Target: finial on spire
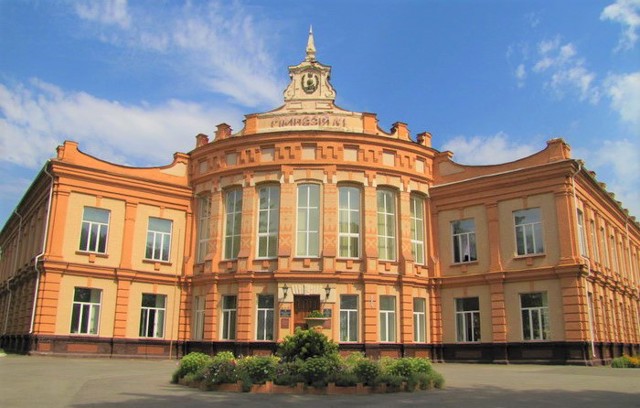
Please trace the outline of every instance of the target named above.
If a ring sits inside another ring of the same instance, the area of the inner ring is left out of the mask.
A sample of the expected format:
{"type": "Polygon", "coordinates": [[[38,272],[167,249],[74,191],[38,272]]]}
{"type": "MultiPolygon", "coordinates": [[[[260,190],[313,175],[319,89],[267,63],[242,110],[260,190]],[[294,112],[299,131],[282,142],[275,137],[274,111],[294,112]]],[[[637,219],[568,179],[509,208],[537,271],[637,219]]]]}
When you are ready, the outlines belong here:
{"type": "Polygon", "coordinates": [[[310,62],[316,61],[316,51],[314,41],[313,33],[312,29],[312,25],[310,25],[308,41],[306,49],[306,56],[305,60],[308,61],[312,61],[310,62]]]}

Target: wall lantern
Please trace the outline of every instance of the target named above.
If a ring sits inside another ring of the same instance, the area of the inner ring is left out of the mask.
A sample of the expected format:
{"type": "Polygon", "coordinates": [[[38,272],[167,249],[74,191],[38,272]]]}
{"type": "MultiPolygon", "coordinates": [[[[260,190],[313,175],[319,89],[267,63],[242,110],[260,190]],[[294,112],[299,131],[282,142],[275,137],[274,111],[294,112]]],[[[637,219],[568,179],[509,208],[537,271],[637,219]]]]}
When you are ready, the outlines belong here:
{"type": "Polygon", "coordinates": [[[289,288],[286,283],[282,286],[283,296],[283,298],[286,298],[288,293],[289,288]]]}
{"type": "Polygon", "coordinates": [[[325,295],[326,299],[328,299],[330,295],[331,289],[331,288],[328,283],[327,286],[323,289],[325,289],[325,295]]]}

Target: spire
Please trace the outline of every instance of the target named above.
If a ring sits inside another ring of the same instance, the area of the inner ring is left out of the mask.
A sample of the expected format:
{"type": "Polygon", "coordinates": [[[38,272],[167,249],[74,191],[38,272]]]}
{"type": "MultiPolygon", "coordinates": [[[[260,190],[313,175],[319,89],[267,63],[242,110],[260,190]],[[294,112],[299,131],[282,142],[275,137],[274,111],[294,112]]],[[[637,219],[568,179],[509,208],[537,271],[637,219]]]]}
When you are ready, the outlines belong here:
{"type": "Polygon", "coordinates": [[[306,56],[305,61],[309,61],[312,62],[316,61],[316,55],[315,57],[316,52],[313,35],[312,26],[310,25],[308,41],[306,49],[306,56]]]}

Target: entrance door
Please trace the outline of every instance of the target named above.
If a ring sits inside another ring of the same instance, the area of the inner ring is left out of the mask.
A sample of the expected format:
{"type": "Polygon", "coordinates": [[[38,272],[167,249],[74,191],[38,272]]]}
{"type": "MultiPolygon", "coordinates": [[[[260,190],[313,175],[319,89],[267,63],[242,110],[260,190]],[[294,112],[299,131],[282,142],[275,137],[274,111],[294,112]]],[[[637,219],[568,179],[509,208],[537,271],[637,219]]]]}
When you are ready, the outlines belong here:
{"type": "Polygon", "coordinates": [[[299,327],[304,329],[308,328],[306,323],[305,318],[311,311],[316,310],[320,310],[320,295],[294,295],[294,328],[299,327]]]}

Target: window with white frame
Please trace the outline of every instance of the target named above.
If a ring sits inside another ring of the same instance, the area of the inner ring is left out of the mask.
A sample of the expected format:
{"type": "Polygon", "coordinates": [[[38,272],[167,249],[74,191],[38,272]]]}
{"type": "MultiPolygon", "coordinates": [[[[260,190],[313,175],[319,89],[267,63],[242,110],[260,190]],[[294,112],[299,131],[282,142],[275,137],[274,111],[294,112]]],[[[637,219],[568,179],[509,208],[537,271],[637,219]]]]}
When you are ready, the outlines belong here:
{"type": "Polygon", "coordinates": [[[237,304],[237,296],[222,296],[222,327],[221,336],[222,340],[235,340],[236,336],[236,326],[237,304]]]}
{"type": "Polygon", "coordinates": [[[91,207],[84,207],[82,224],[80,237],[79,250],[85,252],[106,253],[107,249],[108,230],[109,226],[110,211],[103,209],[91,207]]]}
{"type": "Polygon", "coordinates": [[[383,296],[380,296],[379,318],[380,338],[380,342],[396,342],[396,313],[395,296],[383,296]]]}
{"type": "Polygon", "coordinates": [[[86,334],[97,335],[98,332],[102,290],[98,289],[75,287],[72,309],[70,334],[86,334]]]}
{"type": "Polygon", "coordinates": [[[258,295],[257,314],[257,340],[263,340],[267,341],[274,340],[274,295],[258,295]]]}
{"type": "Polygon", "coordinates": [[[412,194],[410,201],[411,233],[412,254],[415,263],[421,265],[425,264],[425,232],[424,209],[424,198],[412,194]]]}
{"type": "Polygon", "coordinates": [[[547,298],[547,292],[536,292],[520,294],[523,340],[527,341],[540,340],[545,340],[549,339],[550,330],[549,327],[549,316],[547,298]]]}
{"type": "Polygon", "coordinates": [[[158,338],[163,338],[164,336],[165,317],[166,307],[166,295],[150,294],[142,294],[142,298],[139,337],[158,338]]]}
{"type": "Polygon", "coordinates": [[[597,239],[596,236],[596,229],[595,222],[594,220],[590,220],[590,226],[589,231],[591,243],[591,252],[593,257],[595,261],[599,263],[600,261],[600,257],[597,239]]]}
{"type": "Polygon", "coordinates": [[[259,199],[258,230],[257,236],[258,242],[258,258],[275,258],[277,255],[279,218],[280,196],[280,191],[279,186],[270,185],[261,187],[258,191],[259,199]]]}
{"type": "Polygon", "coordinates": [[[193,340],[202,340],[204,335],[204,329],[205,307],[205,296],[194,296],[193,305],[193,312],[194,316],[193,323],[193,340]]]}
{"type": "Polygon", "coordinates": [[[210,216],[211,212],[210,208],[211,202],[209,195],[203,195],[198,197],[197,204],[198,211],[197,222],[197,262],[199,263],[203,262],[208,252],[208,246],[210,238],[210,216]]]}
{"type": "Polygon", "coordinates": [[[453,254],[453,259],[454,263],[459,263],[472,262],[477,260],[476,238],[475,231],[475,219],[465,219],[451,222],[453,244],[452,242],[453,254]]]}
{"type": "Polygon", "coordinates": [[[298,186],[297,217],[296,252],[296,256],[305,257],[315,257],[319,256],[319,234],[320,212],[320,186],[316,184],[303,184],[298,186]]]}
{"type": "Polygon", "coordinates": [[[418,342],[422,343],[426,341],[426,298],[413,298],[413,310],[414,342],[418,342]]]}
{"type": "Polygon", "coordinates": [[[358,342],[358,295],[340,295],[340,342],[358,342]]]}
{"type": "Polygon", "coordinates": [[[227,191],[225,195],[225,229],[224,252],[224,259],[230,260],[237,258],[239,252],[240,246],[242,215],[242,190],[238,188],[227,191]]]}
{"type": "Polygon", "coordinates": [[[172,221],[170,220],[152,217],[149,217],[147,238],[145,258],[151,260],[169,262],[171,241],[172,221]]]}
{"type": "Polygon", "coordinates": [[[377,204],[378,238],[378,259],[384,261],[396,261],[396,198],[394,192],[386,189],[377,190],[377,204]]]}
{"type": "Polygon", "coordinates": [[[360,214],[361,202],[361,192],[357,187],[347,186],[341,186],[339,189],[339,228],[338,232],[339,244],[339,256],[343,258],[360,258],[360,232],[361,218],[360,214]]]}
{"type": "Polygon", "coordinates": [[[481,339],[480,320],[479,297],[455,298],[456,308],[456,322],[457,342],[479,342],[481,339]]]}
{"type": "Polygon", "coordinates": [[[612,265],[613,271],[619,274],[620,272],[618,260],[618,250],[615,237],[612,233],[612,235],[610,235],[610,244],[612,256],[612,265]]]}
{"type": "Polygon", "coordinates": [[[541,213],[539,208],[530,208],[532,209],[519,210],[513,212],[514,217],[516,241],[517,255],[526,255],[539,254],[544,252],[542,224],[541,219],[541,213]]]}
{"type": "Polygon", "coordinates": [[[580,255],[586,257],[588,256],[587,248],[586,235],[584,221],[584,216],[582,211],[579,208],[577,211],[578,237],[579,243],[580,255]]]}
{"type": "Polygon", "coordinates": [[[605,266],[605,267],[609,268],[610,267],[610,263],[609,254],[606,235],[606,231],[604,227],[600,227],[600,242],[604,256],[603,255],[605,266]]]}

